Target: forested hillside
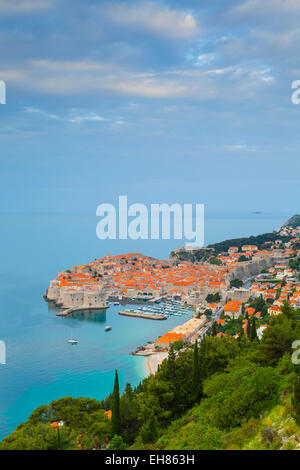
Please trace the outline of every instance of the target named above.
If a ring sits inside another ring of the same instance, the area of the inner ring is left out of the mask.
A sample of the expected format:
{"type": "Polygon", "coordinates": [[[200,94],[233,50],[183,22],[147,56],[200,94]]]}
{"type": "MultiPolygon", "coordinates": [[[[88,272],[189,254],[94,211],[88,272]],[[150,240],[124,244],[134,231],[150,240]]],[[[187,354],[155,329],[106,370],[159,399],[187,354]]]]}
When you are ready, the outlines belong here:
{"type": "Polygon", "coordinates": [[[117,372],[113,393],[102,402],[85,398],[74,399],[68,397],[38,408],[30,417],[27,422],[22,424],[0,444],[0,449],[202,449],[235,449],[298,448],[300,440],[300,392],[299,367],[296,363],[297,351],[293,355],[292,343],[300,338],[300,326],[297,320],[297,312],[286,302],[281,314],[272,319],[260,343],[254,334],[247,338],[242,329],[237,339],[227,336],[220,337],[208,336],[198,345],[177,351],[175,347],[171,347],[168,359],[164,361],[155,375],[146,378],[134,391],[128,383],[120,398],[117,372]]]}

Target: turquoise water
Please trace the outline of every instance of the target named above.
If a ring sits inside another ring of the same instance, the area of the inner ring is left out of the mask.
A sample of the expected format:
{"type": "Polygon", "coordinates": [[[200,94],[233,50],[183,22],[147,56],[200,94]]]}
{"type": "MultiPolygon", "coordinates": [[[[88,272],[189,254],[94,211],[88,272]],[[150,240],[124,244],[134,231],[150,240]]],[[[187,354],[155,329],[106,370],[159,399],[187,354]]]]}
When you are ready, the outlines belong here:
{"type": "MultiPolygon", "coordinates": [[[[136,347],[164,333],[174,326],[183,322],[183,317],[170,318],[166,321],[153,321],[118,316],[118,306],[112,307],[105,312],[83,314],[67,319],[56,317],[56,311],[42,299],[50,279],[56,277],[58,271],[109,254],[117,254],[129,252],[142,252],[147,255],[166,259],[174,246],[180,246],[177,241],[99,241],[95,236],[96,216],[89,214],[0,214],[1,249],[0,270],[0,339],[7,343],[7,365],[0,365],[0,439],[8,434],[38,406],[66,395],[94,397],[101,400],[111,392],[115,367],[119,370],[121,388],[128,381],[135,385],[147,374],[144,358],[129,355],[136,347]],[[70,346],[66,341],[72,336],[79,340],[79,345],[70,346]],[[104,328],[108,323],[114,328],[109,332],[104,332],[104,328]]],[[[233,237],[262,233],[278,227],[293,214],[210,214],[206,216],[206,244],[233,237]]]]}

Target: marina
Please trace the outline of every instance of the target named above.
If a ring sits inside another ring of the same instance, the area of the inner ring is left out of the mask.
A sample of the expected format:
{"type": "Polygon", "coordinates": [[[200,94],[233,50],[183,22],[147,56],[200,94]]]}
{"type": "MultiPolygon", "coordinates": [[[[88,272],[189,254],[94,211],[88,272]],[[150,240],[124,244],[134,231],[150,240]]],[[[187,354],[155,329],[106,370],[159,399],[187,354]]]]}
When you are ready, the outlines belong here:
{"type": "Polygon", "coordinates": [[[119,313],[120,315],[131,316],[138,318],[150,319],[155,320],[164,320],[170,317],[181,317],[185,315],[192,314],[193,310],[182,302],[178,301],[170,301],[164,300],[157,304],[151,304],[147,303],[147,305],[139,306],[133,309],[127,307],[126,310],[121,310],[119,313]]]}

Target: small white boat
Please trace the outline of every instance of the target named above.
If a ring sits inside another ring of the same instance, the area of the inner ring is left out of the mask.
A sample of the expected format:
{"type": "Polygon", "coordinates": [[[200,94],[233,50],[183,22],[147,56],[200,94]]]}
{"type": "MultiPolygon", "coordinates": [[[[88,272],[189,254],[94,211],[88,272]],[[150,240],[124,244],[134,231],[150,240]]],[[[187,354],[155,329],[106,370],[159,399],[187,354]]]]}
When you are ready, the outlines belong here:
{"type": "Polygon", "coordinates": [[[110,326],[106,326],[104,329],[104,331],[109,331],[113,328],[110,326]]]}
{"type": "Polygon", "coordinates": [[[68,343],[73,345],[78,344],[78,340],[73,339],[69,339],[68,342],[68,343]]]}
{"type": "Polygon", "coordinates": [[[114,302],[115,307],[116,306],[121,304],[118,302],[114,302]]]}

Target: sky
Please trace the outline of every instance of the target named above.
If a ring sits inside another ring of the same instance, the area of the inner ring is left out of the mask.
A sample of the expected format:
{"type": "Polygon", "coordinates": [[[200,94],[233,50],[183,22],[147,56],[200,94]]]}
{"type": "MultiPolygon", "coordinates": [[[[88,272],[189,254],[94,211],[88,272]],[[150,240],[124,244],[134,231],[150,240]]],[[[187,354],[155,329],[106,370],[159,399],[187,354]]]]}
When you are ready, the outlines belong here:
{"type": "Polygon", "coordinates": [[[119,195],[128,195],[128,203],[204,203],[206,210],[235,211],[299,212],[299,195],[300,105],[291,104],[292,82],[300,79],[300,0],[187,0],[178,1],[108,0],[0,0],[0,80],[5,81],[7,89],[6,104],[0,106],[0,211],[94,211],[100,203],[117,204],[119,195]]]}

